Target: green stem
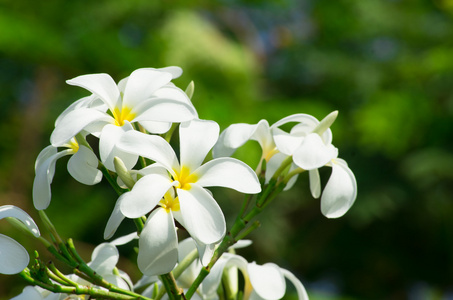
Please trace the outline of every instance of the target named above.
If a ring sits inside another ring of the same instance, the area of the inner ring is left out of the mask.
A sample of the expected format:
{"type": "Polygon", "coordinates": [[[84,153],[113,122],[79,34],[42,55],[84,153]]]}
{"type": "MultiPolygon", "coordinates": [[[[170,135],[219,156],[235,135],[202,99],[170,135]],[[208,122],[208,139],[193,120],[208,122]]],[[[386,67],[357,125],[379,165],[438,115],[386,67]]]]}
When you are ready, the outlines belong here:
{"type": "Polygon", "coordinates": [[[178,126],[180,124],[176,123],[173,123],[169,131],[165,134],[164,139],[169,143],[175,130],[178,126]]]}
{"type": "Polygon", "coordinates": [[[176,266],[172,272],[175,279],[178,279],[181,274],[195,261],[198,256],[198,252],[197,249],[195,249],[189,253],[182,261],[178,263],[177,268],[176,266]]]}
{"type": "Polygon", "coordinates": [[[272,179],[276,181],[283,171],[290,165],[291,165],[292,161],[293,161],[293,157],[291,155],[284,160],[280,166],[276,171],[272,177],[272,179]]]}
{"type": "Polygon", "coordinates": [[[110,174],[109,170],[99,161],[98,166],[99,170],[100,169],[104,176],[104,178],[106,178],[110,185],[111,185],[118,195],[122,195],[125,191],[118,185],[116,181],[110,174]]]}
{"type": "Polygon", "coordinates": [[[182,299],[182,289],[179,289],[176,283],[176,281],[172,273],[170,272],[171,273],[164,274],[160,276],[159,276],[166,290],[170,300],[178,300],[182,299]]]}
{"type": "MultiPolygon", "coordinates": [[[[39,286],[45,289],[55,293],[71,294],[84,295],[89,295],[93,298],[100,299],[129,300],[138,299],[137,297],[126,295],[121,294],[96,288],[97,287],[81,286],[61,286],[63,285],[45,283],[37,280],[31,277],[29,270],[27,269],[23,270],[19,275],[32,285],[39,286]]],[[[142,297],[145,299],[150,300],[152,299],[142,297]]]]}
{"type": "Polygon", "coordinates": [[[87,265],[77,252],[73,243],[72,239],[68,239],[68,245],[72,255],[75,257],[79,264],[76,268],[77,269],[88,276],[91,280],[88,281],[114,292],[131,296],[136,297],[135,299],[149,299],[131,291],[122,289],[106,281],[102,276],[98,274],[92,269],[87,265]]]}

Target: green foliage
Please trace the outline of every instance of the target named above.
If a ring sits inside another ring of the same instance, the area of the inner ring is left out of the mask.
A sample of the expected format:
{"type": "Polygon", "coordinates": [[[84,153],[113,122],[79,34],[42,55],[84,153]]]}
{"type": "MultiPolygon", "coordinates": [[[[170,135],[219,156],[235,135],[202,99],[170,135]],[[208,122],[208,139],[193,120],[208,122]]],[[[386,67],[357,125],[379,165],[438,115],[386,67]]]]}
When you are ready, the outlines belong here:
{"type": "MultiPolygon", "coordinates": [[[[323,294],[317,295],[318,283],[327,282],[334,287],[331,299],[373,299],[406,298],[415,293],[422,298],[443,295],[450,291],[453,274],[452,170],[453,164],[453,61],[452,50],[453,30],[451,1],[350,1],[180,1],[49,1],[39,2],[2,0],[0,4],[0,133],[0,204],[14,204],[30,212],[34,160],[41,149],[48,144],[54,120],[64,107],[86,94],[77,89],[64,85],[64,80],[83,74],[98,72],[110,73],[117,81],[137,68],[180,65],[185,73],[175,83],[184,89],[190,81],[196,82],[193,102],[202,118],[216,120],[223,129],[235,122],[255,123],[264,118],[272,123],[289,114],[303,112],[312,114],[320,119],[333,110],[339,110],[339,117],[333,126],[334,140],[357,177],[359,192],[356,204],[341,220],[326,220],[319,212],[319,200],[313,199],[307,189],[307,176],[301,175],[296,189],[289,191],[276,207],[265,214],[268,219],[255,234],[254,252],[258,263],[273,261],[299,275],[315,299],[329,299],[323,294]]],[[[53,185],[54,198],[48,212],[61,232],[80,239],[99,238],[116,199],[114,195],[98,192],[74,182],[65,172],[65,162],[57,163],[57,176],[53,185]],[[69,208],[75,212],[83,212],[86,218],[68,218],[64,210],[69,208]],[[87,201],[96,209],[92,212],[104,216],[95,221],[86,208],[87,201]]],[[[24,284],[1,275],[0,298],[16,295],[24,284]]],[[[255,167],[257,147],[251,143],[235,154],[255,167]]],[[[226,213],[239,201],[233,192],[218,197],[226,213]]],[[[324,185],[330,174],[330,168],[321,172],[324,185]]],[[[14,231],[2,223],[2,234],[14,231]]]]}

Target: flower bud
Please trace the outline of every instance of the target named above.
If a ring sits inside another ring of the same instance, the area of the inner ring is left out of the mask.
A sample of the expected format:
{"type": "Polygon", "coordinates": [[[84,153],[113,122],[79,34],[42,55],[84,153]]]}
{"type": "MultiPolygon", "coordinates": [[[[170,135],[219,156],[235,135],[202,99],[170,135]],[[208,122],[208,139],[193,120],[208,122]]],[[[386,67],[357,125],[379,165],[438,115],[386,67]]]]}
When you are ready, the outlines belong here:
{"type": "Polygon", "coordinates": [[[115,170],[119,177],[129,189],[133,189],[132,188],[135,184],[135,182],[127,168],[124,163],[119,157],[115,156],[114,159],[114,164],[115,170]]]}

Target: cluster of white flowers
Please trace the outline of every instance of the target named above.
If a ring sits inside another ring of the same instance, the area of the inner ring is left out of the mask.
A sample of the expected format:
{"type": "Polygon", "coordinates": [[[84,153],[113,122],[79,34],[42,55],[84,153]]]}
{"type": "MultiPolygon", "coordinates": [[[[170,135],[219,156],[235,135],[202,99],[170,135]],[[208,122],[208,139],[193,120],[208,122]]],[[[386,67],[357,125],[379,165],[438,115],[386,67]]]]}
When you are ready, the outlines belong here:
{"type": "MultiPolygon", "coordinates": [[[[88,269],[99,275],[122,291],[134,291],[146,286],[141,297],[159,298],[163,296],[156,291],[167,290],[168,296],[173,299],[163,276],[185,265],[181,263],[194,248],[197,254],[172,284],[181,288],[178,292],[187,292],[188,298],[218,299],[218,288],[223,278],[228,278],[229,292],[238,295],[238,270],[242,272],[245,283],[242,291],[243,299],[281,299],[285,293],[285,278],[294,284],[300,299],[308,299],[302,284],[288,271],[271,264],[260,266],[228,252],[245,234],[247,223],[261,211],[274,197],[275,192],[292,188],[300,172],[308,171],[312,195],[317,198],[322,194],[318,169],[324,166],[332,166],[332,174],[324,189],[321,199],[321,211],[327,218],[341,217],[355,201],[357,188],[355,177],[344,160],[338,158],[338,150],[332,144],[332,134],[330,128],[338,113],[334,112],[320,121],[310,115],[297,114],[286,117],[270,126],[265,119],[255,124],[233,124],[220,134],[219,125],[213,121],[200,119],[191,101],[193,83],[184,92],[170,81],[183,73],[177,66],[159,69],[146,68],[137,70],[117,84],[108,74],[95,74],[80,76],[66,82],[71,85],[80,86],[92,94],[75,102],[57,118],[50,140],[52,144],[41,151],[35,163],[36,175],[33,186],[33,201],[36,209],[43,212],[51,203],[51,186],[57,160],[69,154],[68,171],[75,180],[88,185],[98,184],[104,176],[118,193],[119,197],[106,225],[104,237],[110,239],[125,218],[134,219],[138,231],[130,236],[138,238],[137,264],[144,277],[134,286],[127,275],[115,268],[119,256],[115,246],[135,239],[128,237],[115,242],[101,244],[94,250],[91,262],[86,265],[88,269]],[[232,229],[228,232],[223,212],[208,188],[214,186],[230,188],[250,196],[232,229]],[[249,140],[256,140],[262,146],[262,156],[256,171],[243,162],[229,156],[249,140]],[[179,124],[179,151],[175,151],[169,141],[179,124]],[[178,243],[177,227],[183,227],[192,238],[178,243]],[[100,143],[92,148],[86,139],[88,135],[95,136],[100,143]],[[295,124],[288,133],[280,127],[295,124]],[[257,199],[254,208],[250,209],[253,196],[257,199]],[[213,159],[207,159],[211,150],[213,159]]],[[[0,273],[14,274],[26,269],[29,262],[27,250],[10,238],[0,234],[0,273]]],[[[71,293],[51,293],[46,289],[62,283],[52,277],[47,286],[27,287],[17,299],[62,299],[71,293]]],[[[0,218],[13,217],[23,222],[37,238],[40,232],[33,220],[24,212],[13,206],[1,206],[0,218]]],[[[99,286],[73,274],[61,280],[69,285],[99,286]]],[[[64,245],[47,243],[48,248],[61,250],[64,245]]],[[[108,283],[98,290],[110,291],[108,283]]],[[[62,257],[70,262],[72,257],[62,257]]]]}

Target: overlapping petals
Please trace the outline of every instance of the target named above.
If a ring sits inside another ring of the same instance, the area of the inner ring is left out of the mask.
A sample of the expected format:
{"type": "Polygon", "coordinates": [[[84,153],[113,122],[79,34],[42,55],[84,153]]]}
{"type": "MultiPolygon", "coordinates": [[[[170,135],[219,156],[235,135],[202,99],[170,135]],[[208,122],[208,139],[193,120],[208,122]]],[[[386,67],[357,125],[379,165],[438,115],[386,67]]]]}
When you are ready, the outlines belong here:
{"type": "Polygon", "coordinates": [[[74,138],[70,143],[65,144],[66,149],[59,152],[57,152],[57,148],[51,145],[43,149],[40,154],[39,154],[35,164],[35,178],[33,184],[33,199],[35,208],[39,210],[46,209],[50,203],[51,199],[51,190],[50,186],[53,180],[55,169],[55,165],[58,159],[65,156],[72,155],[68,162],[67,168],[72,177],[84,184],[89,185],[93,185],[101,181],[102,177],[101,171],[97,169],[98,164],[98,160],[93,151],[82,145],[78,145],[74,138]]]}
{"type": "MultiPolygon", "coordinates": [[[[0,233],[0,274],[17,274],[27,267],[29,260],[29,256],[27,250],[21,245],[13,239],[0,233]]],[[[28,230],[36,237],[40,236],[39,230],[36,224],[28,214],[16,206],[10,205],[0,206],[0,219],[11,217],[16,219],[23,223],[28,230]]]]}
{"type": "Polygon", "coordinates": [[[67,81],[68,84],[82,87],[93,93],[92,97],[83,101],[64,112],[64,116],[59,119],[51,136],[51,144],[56,147],[60,146],[83,130],[100,137],[100,158],[108,169],[114,170],[113,157],[118,156],[128,165],[127,160],[132,166],[135,158],[116,152],[114,136],[119,138],[122,133],[132,129],[129,123],[138,122],[150,132],[162,133],[169,129],[172,122],[181,122],[190,120],[197,116],[196,111],[186,94],[170,82],[175,76],[179,76],[182,71],[176,67],[171,68],[157,69],[148,68],[135,70],[129,77],[124,79],[117,84],[108,74],[95,74],[83,75],[67,81]],[[101,100],[104,106],[98,104],[101,100]],[[115,126],[122,129],[114,129],[115,126]],[[96,106],[92,104],[96,101],[96,106]]]}
{"type": "MultiPolygon", "coordinates": [[[[261,188],[255,173],[246,164],[231,158],[220,158],[201,165],[207,154],[218,139],[219,127],[214,121],[194,120],[180,124],[180,144],[181,162],[179,162],[175,153],[169,144],[159,136],[152,136],[133,131],[125,133],[117,146],[124,151],[145,157],[157,162],[155,166],[147,170],[147,175],[138,180],[130,192],[123,196],[119,209],[123,215],[129,218],[137,218],[149,212],[157,205],[162,207],[151,214],[154,218],[165,213],[170,214],[179,221],[202,247],[219,242],[224,235],[226,230],[225,220],[222,212],[216,201],[204,187],[213,186],[221,186],[235,189],[244,193],[258,193],[261,188]]],[[[157,247],[155,243],[143,242],[139,251],[153,255],[161,253],[162,249],[157,247]]],[[[168,234],[169,230],[167,226],[162,232],[167,232],[167,242],[173,246],[173,235],[168,234]]],[[[154,265],[148,264],[141,269],[152,270],[158,270],[154,265]]],[[[167,268],[173,267],[176,262],[176,256],[169,262],[167,268]]],[[[150,234],[147,240],[155,240],[150,234]]],[[[151,234],[158,234],[154,228],[151,234]]],[[[163,247],[169,252],[173,251],[169,248],[163,247]]],[[[144,260],[139,260],[139,264],[144,264],[144,260]]],[[[144,273],[148,275],[154,275],[154,273],[144,273]]]]}

